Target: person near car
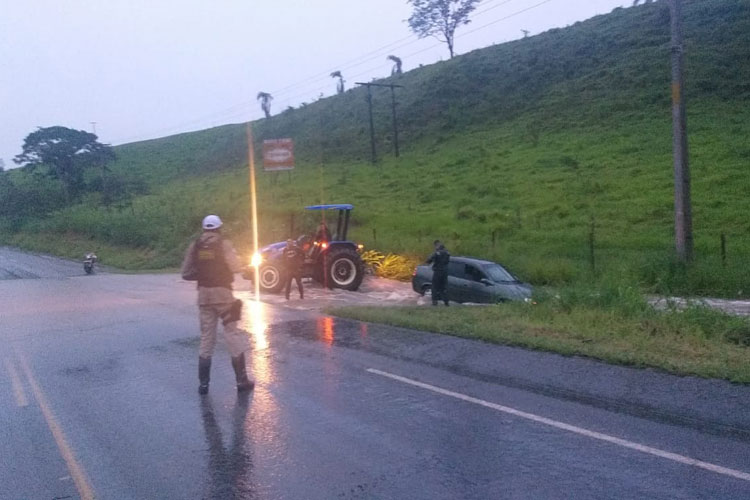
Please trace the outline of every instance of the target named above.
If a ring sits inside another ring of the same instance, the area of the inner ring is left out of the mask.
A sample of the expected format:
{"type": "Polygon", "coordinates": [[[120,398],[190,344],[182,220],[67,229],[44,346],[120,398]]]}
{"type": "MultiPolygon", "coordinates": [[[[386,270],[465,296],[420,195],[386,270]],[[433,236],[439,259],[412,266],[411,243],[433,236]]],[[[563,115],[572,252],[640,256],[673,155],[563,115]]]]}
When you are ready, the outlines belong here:
{"type": "Polygon", "coordinates": [[[202,222],[203,233],[187,248],[181,270],[183,279],[197,282],[199,317],[201,334],[200,338],[198,368],[200,394],[207,394],[210,378],[211,362],[217,338],[217,322],[222,321],[224,338],[231,357],[231,362],[234,370],[238,392],[250,391],[254,386],[254,382],[246,375],[245,352],[248,348],[248,334],[238,326],[241,315],[242,302],[234,298],[232,288],[235,273],[241,271],[241,265],[231,242],[221,235],[222,220],[216,215],[207,215],[202,222]]]}
{"type": "Polygon", "coordinates": [[[285,272],[286,283],[284,288],[286,299],[289,300],[291,291],[292,281],[295,280],[297,284],[300,299],[304,299],[304,292],[301,278],[301,274],[304,258],[304,254],[294,240],[288,239],[285,247],[283,251],[283,257],[285,272]]]}
{"type": "Polygon", "coordinates": [[[427,263],[432,265],[433,274],[431,286],[432,303],[435,307],[441,299],[447,307],[450,304],[445,290],[448,278],[448,266],[450,259],[450,254],[439,240],[434,240],[434,253],[427,259],[427,263]]]}

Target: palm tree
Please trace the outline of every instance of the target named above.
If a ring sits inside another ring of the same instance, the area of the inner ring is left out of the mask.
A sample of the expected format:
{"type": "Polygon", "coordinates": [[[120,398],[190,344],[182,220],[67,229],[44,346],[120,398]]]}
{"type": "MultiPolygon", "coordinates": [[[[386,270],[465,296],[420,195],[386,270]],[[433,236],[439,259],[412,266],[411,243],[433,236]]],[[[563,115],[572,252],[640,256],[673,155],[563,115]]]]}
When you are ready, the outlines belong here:
{"type": "Polygon", "coordinates": [[[344,85],[345,81],[340,71],[334,71],[329,75],[333,78],[338,78],[339,80],[337,83],[337,93],[340,94],[344,93],[345,88],[344,85]]]}
{"type": "Polygon", "coordinates": [[[402,74],[402,60],[398,57],[394,55],[388,55],[387,60],[393,61],[394,65],[392,69],[391,75],[398,75],[402,74]]]}
{"type": "Polygon", "coordinates": [[[257,95],[256,99],[261,101],[261,107],[264,113],[266,118],[270,118],[271,101],[273,100],[272,94],[265,92],[260,91],[257,95]]]}

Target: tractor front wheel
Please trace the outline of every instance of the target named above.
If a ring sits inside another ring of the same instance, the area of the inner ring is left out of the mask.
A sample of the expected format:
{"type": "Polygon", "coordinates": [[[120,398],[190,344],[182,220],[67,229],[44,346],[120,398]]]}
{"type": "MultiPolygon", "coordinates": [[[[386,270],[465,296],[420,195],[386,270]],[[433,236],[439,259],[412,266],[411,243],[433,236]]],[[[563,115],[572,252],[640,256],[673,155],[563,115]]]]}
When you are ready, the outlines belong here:
{"type": "Polygon", "coordinates": [[[273,264],[262,264],[259,270],[259,283],[261,291],[275,293],[281,290],[284,284],[282,278],[282,273],[280,268],[273,264]]]}
{"type": "Polygon", "coordinates": [[[340,288],[352,291],[356,291],[359,287],[364,277],[364,267],[360,257],[356,250],[345,248],[331,250],[324,260],[326,264],[325,283],[329,288],[340,288]]]}

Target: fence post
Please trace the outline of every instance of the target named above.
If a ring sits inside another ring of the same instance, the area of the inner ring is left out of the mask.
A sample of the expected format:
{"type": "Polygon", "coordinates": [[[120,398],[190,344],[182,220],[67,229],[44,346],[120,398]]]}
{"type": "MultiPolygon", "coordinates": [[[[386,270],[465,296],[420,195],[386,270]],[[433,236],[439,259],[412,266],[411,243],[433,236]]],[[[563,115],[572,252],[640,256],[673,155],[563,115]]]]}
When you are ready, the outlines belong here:
{"type": "Polygon", "coordinates": [[[722,267],[726,267],[726,235],[723,233],[721,233],[720,238],[720,247],[721,257],[722,267]]]}
{"type": "Polygon", "coordinates": [[[373,227],[372,232],[373,236],[373,240],[376,244],[377,240],[377,231],[375,227],[373,227]]]}
{"type": "Polygon", "coordinates": [[[590,220],[589,243],[589,256],[591,269],[592,273],[596,273],[595,250],[595,220],[592,215],[590,220]]]}

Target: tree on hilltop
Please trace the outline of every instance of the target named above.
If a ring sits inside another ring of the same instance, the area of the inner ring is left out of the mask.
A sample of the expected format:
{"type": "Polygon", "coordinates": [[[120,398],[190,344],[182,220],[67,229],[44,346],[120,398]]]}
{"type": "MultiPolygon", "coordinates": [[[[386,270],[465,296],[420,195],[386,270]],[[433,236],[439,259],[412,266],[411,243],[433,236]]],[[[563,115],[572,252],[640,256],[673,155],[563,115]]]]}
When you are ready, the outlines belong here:
{"type": "Polygon", "coordinates": [[[447,44],[451,59],[454,55],[454,39],[455,31],[458,27],[470,23],[469,16],[480,0],[406,0],[415,8],[407,21],[412,31],[420,38],[433,36],[442,42],[447,44]]]}
{"type": "Polygon", "coordinates": [[[337,93],[339,94],[343,94],[345,90],[345,80],[344,80],[341,72],[337,70],[333,72],[329,75],[333,78],[338,78],[339,80],[337,83],[337,93]]]}
{"type": "Polygon", "coordinates": [[[84,170],[89,167],[96,167],[106,169],[106,164],[116,158],[111,145],[99,143],[97,135],[81,130],[76,130],[60,126],[54,126],[45,128],[39,128],[24,139],[22,153],[13,158],[15,163],[28,167],[32,170],[42,166],[48,167],[48,174],[52,177],[60,180],[64,188],[66,199],[68,203],[82,192],[84,187],[84,170]]]}
{"type": "Polygon", "coordinates": [[[266,118],[270,118],[271,102],[273,99],[272,95],[269,93],[261,91],[257,95],[256,99],[261,102],[261,107],[264,113],[266,118]]]}
{"type": "Polygon", "coordinates": [[[402,60],[398,57],[394,55],[390,55],[386,58],[394,63],[393,69],[392,67],[391,75],[398,75],[402,74],[402,60]]]}

